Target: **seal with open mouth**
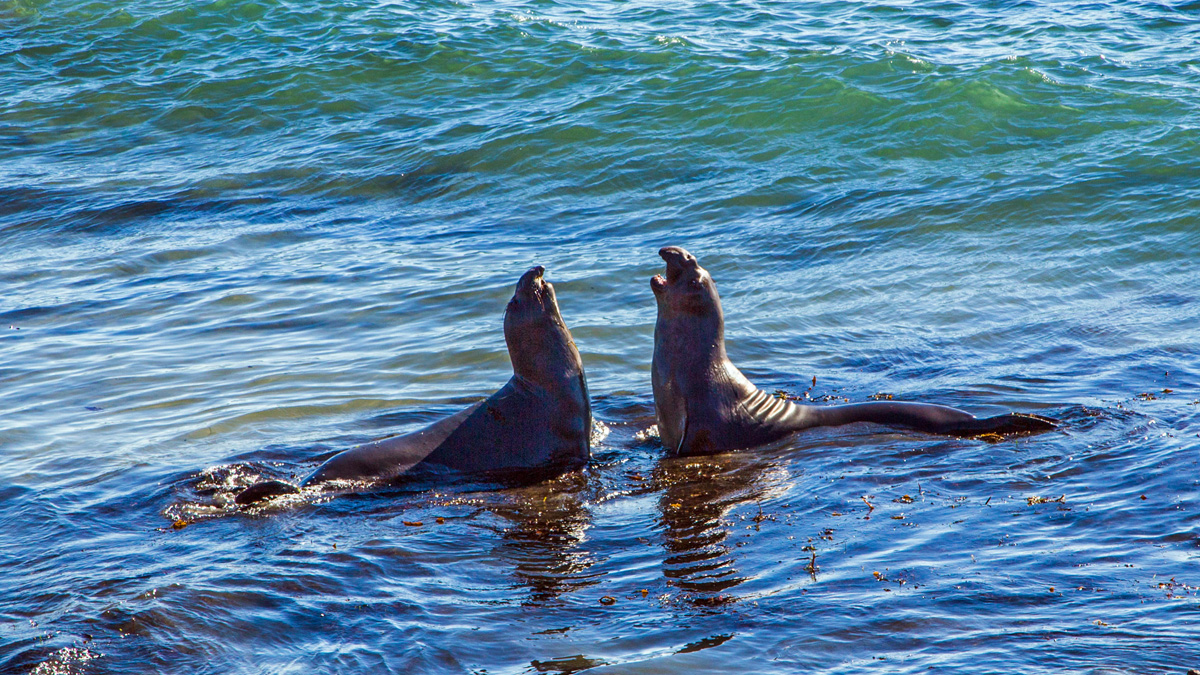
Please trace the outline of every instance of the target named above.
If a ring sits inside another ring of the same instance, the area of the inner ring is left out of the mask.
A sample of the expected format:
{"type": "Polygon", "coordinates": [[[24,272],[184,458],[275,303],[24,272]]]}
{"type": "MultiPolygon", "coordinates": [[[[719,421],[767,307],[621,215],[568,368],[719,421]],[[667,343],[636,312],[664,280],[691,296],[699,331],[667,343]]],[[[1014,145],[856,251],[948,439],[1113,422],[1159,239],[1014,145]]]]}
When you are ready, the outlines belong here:
{"type": "MultiPolygon", "coordinates": [[[[560,473],[584,466],[590,459],[591,410],[585,375],[579,352],[561,316],[552,284],[543,279],[544,267],[535,266],[520,278],[505,313],[504,334],[514,373],[506,385],[486,399],[415,433],[380,440],[343,451],[326,461],[301,483],[300,487],[321,486],[335,481],[358,489],[385,484],[403,476],[418,475],[511,473],[536,470],[539,474],[560,473]]],[[[298,492],[298,487],[281,481],[267,481],[247,487],[234,501],[247,505],[275,495],[298,492]]]]}
{"type": "Polygon", "coordinates": [[[657,275],[650,280],[658,308],[652,368],[652,380],[659,434],[666,451],[672,455],[703,455],[748,448],[767,443],[806,428],[868,422],[960,437],[1039,433],[1056,428],[1056,420],[1029,414],[1014,413],[981,419],[955,408],[931,404],[885,401],[833,406],[804,406],[769,395],[753,385],[727,357],[724,340],[724,321],[719,296],[712,278],[695,257],[680,247],[668,246],[658,252],[666,262],[666,277],[657,275]]]}

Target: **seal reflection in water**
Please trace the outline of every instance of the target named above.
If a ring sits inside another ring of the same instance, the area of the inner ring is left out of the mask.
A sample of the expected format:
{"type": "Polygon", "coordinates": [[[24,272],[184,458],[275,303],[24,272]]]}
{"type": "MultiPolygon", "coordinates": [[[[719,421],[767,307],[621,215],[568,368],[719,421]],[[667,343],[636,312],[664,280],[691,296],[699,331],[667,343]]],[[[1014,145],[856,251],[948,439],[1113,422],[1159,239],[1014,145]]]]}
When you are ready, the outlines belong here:
{"type": "MultiPolygon", "coordinates": [[[[514,373],[506,385],[487,399],[419,431],[374,442],[346,450],[329,459],[302,482],[299,487],[348,487],[359,489],[386,484],[404,477],[436,478],[448,474],[475,474],[545,477],[585,466],[590,458],[591,409],[581,357],[559,311],[553,286],[543,279],[544,267],[533,267],[520,278],[505,313],[504,334],[514,373]]],[[[298,492],[298,487],[281,481],[268,481],[248,487],[234,500],[240,504],[250,504],[272,496],[298,492]]]]}
{"type": "Polygon", "coordinates": [[[582,471],[505,493],[508,503],[486,507],[496,518],[493,526],[483,525],[501,535],[490,554],[493,559],[506,562],[510,566],[515,583],[514,590],[525,588],[528,592],[521,600],[521,605],[533,607],[555,603],[563,595],[578,591],[601,582],[604,572],[591,569],[602,558],[587,545],[588,531],[592,525],[592,513],[583,494],[588,488],[588,478],[582,471]]]}
{"type": "Polygon", "coordinates": [[[750,578],[738,570],[735,535],[728,520],[730,512],[740,505],[761,500],[766,492],[760,482],[766,464],[759,454],[727,454],[717,456],[682,458],[664,457],[654,471],[655,487],[660,487],[659,510],[663,530],[662,545],[666,555],[663,561],[663,572],[668,583],[682,591],[686,600],[696,605],[713,606],[735,601],[737,597],[729,593],[750,578]]]}
{"type": "Polygon", "coordinates": [[[684,249],[672,246],[661,249],[659,254],[666,262],[666,277],[655,275],[650,282],[658,307],[652,367],[652,381],[659,435],[669,455],[704,455],[757,446],[806,428],[869,422],[946,435],[969,437],[990,434],[1027,434],[1056,429],[1055,420],[1034,415],[1015,413],[980,419],[955,408],[930,404],[899,402],[875,402],[836,406],[803,406],[771,396],[755,387],[729,360],[725,351],[723,314],[715,284],[707,271],[684,249]]]}

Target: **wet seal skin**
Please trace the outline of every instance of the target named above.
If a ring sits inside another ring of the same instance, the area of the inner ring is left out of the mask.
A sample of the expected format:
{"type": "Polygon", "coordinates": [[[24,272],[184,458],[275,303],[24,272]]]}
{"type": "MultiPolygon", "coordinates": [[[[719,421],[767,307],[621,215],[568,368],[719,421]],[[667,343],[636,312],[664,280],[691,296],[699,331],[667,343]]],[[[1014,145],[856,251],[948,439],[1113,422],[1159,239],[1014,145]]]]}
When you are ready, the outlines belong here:
{"type": "Polygon", "coordinates": [[[505,312],[504,334],[514,373],[506,385],[485,400],[418,431],[351,448],[332,457],[297,486],[280,481],[268,481],[248,487],[234,499],[238,504],[250,504],[276,495],[294,493],[303,488],[352,484],[358,489],[386,484],[402,477],[438,478],[446,475],[534,473],[540,477],[572,470],[586,465],[590,458],[591,409],[584,370],[579,352],[561,316],[552,284],[543,279],[544,267],[535,266],[520,278],[505,312]]]}
{"type": "Polygon", "coordinates": [[[666,263],[666,274],[650,279],[658,308],[652,368],[652,380],[659,435],[669,455],[702,455],[760,446],[806,428],[868,422],[960,437],[1038,433],[1055,429],[1058,421],[1038,415],[1015,413],[980,419],[955,408],[931,404],[884,401],[834,406],[804,406],[777,398],[758,389],[728,360],[724,340],[724,319],[717,290],[710,275],[690,252],[671,245],[658,251],[666,263]]]}

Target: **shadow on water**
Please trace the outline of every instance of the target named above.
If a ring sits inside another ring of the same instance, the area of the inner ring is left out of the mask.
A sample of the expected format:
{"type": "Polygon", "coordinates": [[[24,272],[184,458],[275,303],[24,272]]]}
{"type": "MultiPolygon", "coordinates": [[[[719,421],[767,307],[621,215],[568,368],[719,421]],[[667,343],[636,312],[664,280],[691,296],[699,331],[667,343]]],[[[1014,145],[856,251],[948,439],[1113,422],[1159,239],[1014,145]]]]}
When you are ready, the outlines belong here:
{"type": "Polygon", "coordinates": [[[568,675],[589,669],[609,665],[607,661],[587,657],[583,655],[575,655],[544,660],[532,660],[531,665],[533,672],[544,673],[558,673],[562,675],[568,675]]]}

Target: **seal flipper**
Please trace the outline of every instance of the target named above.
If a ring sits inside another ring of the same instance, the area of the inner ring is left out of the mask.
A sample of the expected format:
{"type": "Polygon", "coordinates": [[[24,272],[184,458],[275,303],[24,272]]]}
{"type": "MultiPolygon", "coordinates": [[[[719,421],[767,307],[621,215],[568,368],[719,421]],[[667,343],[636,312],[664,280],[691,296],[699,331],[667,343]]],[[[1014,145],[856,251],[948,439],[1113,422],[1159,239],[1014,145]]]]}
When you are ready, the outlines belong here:
{"type": "Polygon", "coordinates": [[[674,451],[675,456],[682,456],[687,445],[688,437],[688,418],[686,412],[686,404],[685,406],[682,427],[679,437],[679,441],[674,451]]]}
{"type": "Polygon", "coordinates": [[[685,404],[685,410],[683,418],[682,431],[679,442],[674,451],[674,456],[685,456],[710,455],[725,451],[714,444],[711,431],[699,425],[694,425],[687,414],[685,404]]]}
{"type": "Polygon", "coordinates": [[[954,435],[968,437],[988,435],[995,435],[1034,434],[1047,432],[1058,428],[1059,420],[1034,414],[1012,412],[1005,414],[975,420],[971,423],[948,431],[954,435]]]}
{"type": "Polygon", "coordinates": [[[1058,421],[1051,418],[1025,413],[1011,413],[980,419],[956,408],[934,404],[886,401],[858,403],[839,406],[814,407],[821,425],[834,426],[856,422],[868,422],[916,430],[921,432],[968,438],[981,436],[1026,435],[1050,431],[1058,427],[1058,421]]]}
{"type": "Polygon", "coordinates": [[[268,480],[248,487],[238,494],[234,501],[240,505],[250,505],[280,495],[299,493],[299,488],[291,484],[277,480],[268,480]]]}

